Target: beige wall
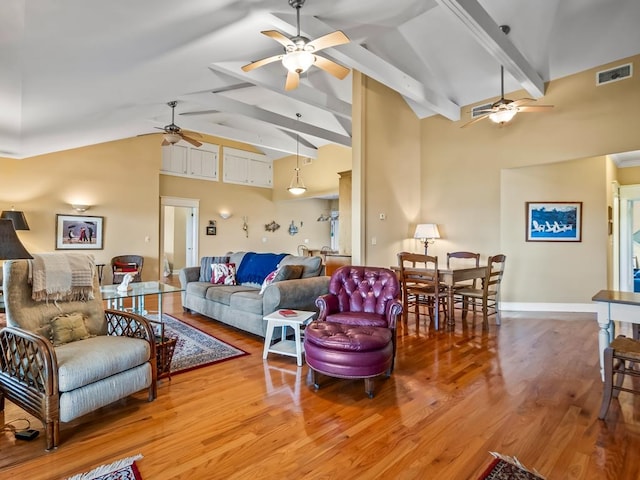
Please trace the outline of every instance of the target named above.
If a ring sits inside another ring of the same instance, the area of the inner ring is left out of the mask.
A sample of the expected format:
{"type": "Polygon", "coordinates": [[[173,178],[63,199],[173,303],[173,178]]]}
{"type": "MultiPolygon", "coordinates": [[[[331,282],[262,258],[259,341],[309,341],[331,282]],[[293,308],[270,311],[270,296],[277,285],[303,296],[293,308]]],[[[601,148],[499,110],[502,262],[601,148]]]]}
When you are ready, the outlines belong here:
{"type": "MultiPolygon", "coordinates": [[[[211,255],[233,250],[273,251],[295,253],[299,244],[318,249],[330,243],[329,222],[316,222],[319,215],[331,212],[331,200],[313,198],[287,199],[278,189],[286,190],[293,167],[280,166],[275,162],[275,190],[191,179],[158,174],[161,163],[160,135],[130,138],[21,160],[0,158],[0,178],[4,185],[0,192],[0,210],[10,209],[12,205],[25,212],[31,230],[18,233],[29,252],[38,253],[55,251],[55,214],[75,214],[69,204],[80,203],[93,206],[84,215],[104,216],[104,250],[91,250],[99,263],[109,263],[113,256],[121,254],[141,254],[146,258],[142,278],[149,280],[159,278],[160,196],[200,199],[199,255],[211,255]],[[205,227],[210,219],[216,220],[218,227],[217,236],[206,236],[205,227]],[[265,225],[274,220],[282,226],[274,233],[265,231],[265,225]],[[293,219],[300,232],[294,236],[289,235],[288,227],[293,219]],[[248,239],[242,229],[242,216],[247,216],[249,228],[248,239]],[[227,220],[220,219],[219,212],[225,209],[234,215],[227,220]],[[286,168],[285,180],[278,179],[279,172],[286,168]],[[283,197],[276,201],[271,197],[283,197]]],[[[321,192],[338,192],[338,171],[351,167],[349,150],[342,147],[322,147],[318,157],[309,167],[309,190],[321,192]]],[[[205,136],[206,142],[254,151],[252,147],[223,139],[205,136]]],[[[103,283],[111,283],[111,276],[107,267],[103,283]]]]}
{"type": "MultiPolygon", "coordinates": [[[[354,158],[353,181],[354,188],[352,202],[354,211],[360,210],[364,226],[361,246],[357,241],[358,236],[354,234],[353,252],[355,263],[382,266],[397,265],[397,253],[404,250],[414,251],[416,243],[411,237],[416,224],[428,219],[429,212],[425,210],[421,217],[420,198],[421,166],[420,161],[420,122],[400,95],[377,82],[363,76],[359,82],[355,82],[354,99],[359,97],[361,104],[354,110],[354,143],[359,145],[359,159],[354,158]],[[362,124],[362,130],[356,130],[355,124],[362,124]]],[[[361,220],[354,216],[355,226],[361,220]]]]}
{"type": "MultiPolygon", "coordinates": [[[[510,208],[501,196],[501,177],[504,172],[514,168],[596,157],[611,153],[640,149],[640,116],[640,76],[596,88],[594,79],[596,71],[632,60],[638,65],[639,56],[554,81],[548,86],[546,96],[539,102],[556,105],[551,113],[519,114],[511,125],[501,128],[486,120],[464,129],[459,128],[468,120],[468,108],[463,109],[466,118],[458,122],[451,122],[438,116],[421,121],[422,172],[421,216],[439,224],[444,238],[436,242],[431,251],[442,258],[450,250],[469,250],[481,252],[483,256],[509,250],[515,258],[508,259],[509,301],[515,302],[542,301],[548,292],[557,292],[551,297],[558,302],[589,302],[596,290],[607,285],[607,239],[605,233],[609,185],[604,164],[600,167],[599,178],[589,177],[584,187],[573,191],[581,196],[572,200],[585,202],[584,225],[594,225],[595,230],[587,230],[582,243],[572,252],[580,252],[584,262],[596,266],[585,273],[594,278],[585,281],[580,275],[585,269],[576,267],[578,261],[574,255],[559,258],[559,263],[553,265],[555,270],[574,272],[572,285],[581,285],[578,289],[567,287],[566,275],[550,276],[544,285],[531,281],[526,268],[530,263],[524,253],[536,249],[536,258],[554,258],[558,244],[525,245],[523,234],[510,235],[502,230],[505,223],[520,225],[524,210],[523,197],[513,208],[514,217],[501,218],[501,210],[510,208]]],[[[566,199],[565,185],[557,183],[552,167],[539,179],[540,188],[546,188],[547,200],[566,199]]],[[[525,97],[525,92],[509,93],[508,98],[525,97]]],[[[575,176],[581,175],[581,169],[576,169],[575,176]]]]}
{"type": "MultiPolygon", "coordinates": [[[[3,186],[0,190],[0,207],[7,210],[14,204],[16,209],[24,211],[31,230],[18,233],[20,238],[30,253],[55,252],[56,214],[77,214],[69,205],[75,203],[91,205],[91,209],[82,215],[104,216],[104,250],[91,250],[98,263],[109,263],[112,256],[124,254],[142,254],[145,258],[143,273],[145,279],[158,278],[159,221],[158,212],[160,150],[157,136],[145,136],[100,144],[21,160],[0,158],[0,176],[3,186]]],[[[110,270],[106,267],[104,282],[111,282],[110,270]]]]}
{"type": "Polygon", "coordinates": [[[608,235],[606,219],[607,214],[606,157],[590,158],[544,165],[501,170],[501,220],[499,225],[501,249],[494,252],[507,254],[507,266],[502,293],[504,302],[532,303],[586,303],[585,292],[589,292],[591,296],[607,286],[607,255],[608,235]],[[582,242],[525,242],[526,217],[524,204],[528,201],[553,201],[582,202],[582,242]]]}

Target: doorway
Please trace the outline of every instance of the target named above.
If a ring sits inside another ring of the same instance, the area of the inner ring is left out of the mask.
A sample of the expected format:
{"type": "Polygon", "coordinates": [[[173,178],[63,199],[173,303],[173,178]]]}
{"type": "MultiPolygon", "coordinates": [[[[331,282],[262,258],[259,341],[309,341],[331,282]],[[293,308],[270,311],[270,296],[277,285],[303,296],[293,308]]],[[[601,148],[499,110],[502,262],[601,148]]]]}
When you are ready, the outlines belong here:
{"type": "Polygon", "coordinates": [[[618,279],[619,285],[616,289],[629,292],[640,291],[640,278],[636,281],[635,275],[639,270],[638,260],[640,256],[640,185],[624,185],[618,187],[618,199],[614,198],[614,232],[619,231],[617,242],[614,238],[614,245],[617,245],[619,261],[615,263],[618,267],[618,275],[613,277],[618,279]],[[619,224],[619,229],[615,229],[615,221],[617,217],[619,224]],[[617,216],[615,210],[619,211],[617,216]]]}
{"type": "Polygon", "coordinates": [[[161,228],[160,257],[162,261],[162,274],[164,278],[178,273],[181,268],[198,265],[198,232],[199,200],[174,197],[161,197],[161,228]]]}

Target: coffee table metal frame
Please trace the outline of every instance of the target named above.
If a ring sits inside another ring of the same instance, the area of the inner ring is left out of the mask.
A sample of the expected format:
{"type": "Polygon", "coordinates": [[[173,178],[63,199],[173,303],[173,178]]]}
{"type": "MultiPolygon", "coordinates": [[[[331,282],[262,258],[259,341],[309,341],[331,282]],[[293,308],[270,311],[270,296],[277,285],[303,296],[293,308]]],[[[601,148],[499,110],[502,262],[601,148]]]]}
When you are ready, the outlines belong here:
{"type": "Polygon", "coordinates": [[[267,324],[263,355],[263,359],[267,359],[268,353],[276,353],[296,358],[298,367],[302,367],[302,356],[304,349],[302,342],[301,328],[312,320],[315,316],[317,312],[309,311],[295,310],[296,316],[287,317],[283,316],[277,311],[265,316],[263,320],[268,322],[267,324]],[[281,327],[281,336],[280,340],[271,345],[275,327],[281,327]],[[294,340],[287,340],[287,327],[290,327],[294,333],[294,340]]]}

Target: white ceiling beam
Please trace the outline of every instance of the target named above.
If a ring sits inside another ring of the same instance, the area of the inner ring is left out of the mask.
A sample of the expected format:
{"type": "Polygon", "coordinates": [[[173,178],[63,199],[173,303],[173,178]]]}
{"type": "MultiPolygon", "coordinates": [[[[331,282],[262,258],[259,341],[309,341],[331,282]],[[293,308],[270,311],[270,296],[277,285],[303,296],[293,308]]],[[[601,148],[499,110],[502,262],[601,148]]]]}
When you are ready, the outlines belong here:
{"type": "MultiPolygon", "coordinates": [[[[237,114],[275,126],[290,132],[305,134],[323,139],[329,142],[349,147],[351,146],[351,138],[347,136],[292,118],[287,117],[270,111],[220,95],[214,94],[210,92],[201,92],[183,96],[189,101],[198,103],[203,106],[228,113],[237,114]]],[[[190,112],[185,115],[193,115],[198,112],[190,112]]]]}
{"type": "Polygon", "coordinates": [[[478,41],[522,86],[534,98],[540,98],[544,96],[544,81],[522,54],[501,30],[499,26],[476,0],[436,0],[439,4],[452,14],[475,36],[478,41]]]}
{"type": "Polygon", "coordinates": [[[322,109],[335,115],[350,119],[352,114],[350,103],[341,100],[333,96],[314,88],[301,84],[294,90],[285,93],[284,86],[284,74],[281,80],[275,80],[273,76],[259,69],[246,73],[240,69],[247,62],[230,62],[218,62],[210,64],[209,68],[214,71],[223,73],[228,75],[245,81],[287,97],[322,109]]]}
{"type": "MultiPolygon", "coordinates": [[[[428,87],[395,66],[358,44],[352,42],[327,50],[333,58],[383,84],[407,98],[418,104],[453,121],[460,120],[460,107],[456,104],[438,92],[428,87]]],[[[303,25],[305,35],[311,38],[317,38],[331,31],[332,27],[314,17],[305,17],[303,25]]],[[[273,25],[291,34],[296,29],[295,16],[274,13],[271,17],[273,25]]]]}
{"type": "MultiPolygon", "coordinates": [[[[207,134],[214,136],[232,140],[262,148],[290,155],[296,155],[296,145],[287,138],[279,138],[271,135],[257,134],[248,131],[213,123],[194,120],[193,117],[189,118],[186,117],[180,121],[182,129],[190,130],[207,134]]],[[[305,147],[302,143],[299,147],[299,155],[316,159],[317,157],[317,149],[305,147]]]]}

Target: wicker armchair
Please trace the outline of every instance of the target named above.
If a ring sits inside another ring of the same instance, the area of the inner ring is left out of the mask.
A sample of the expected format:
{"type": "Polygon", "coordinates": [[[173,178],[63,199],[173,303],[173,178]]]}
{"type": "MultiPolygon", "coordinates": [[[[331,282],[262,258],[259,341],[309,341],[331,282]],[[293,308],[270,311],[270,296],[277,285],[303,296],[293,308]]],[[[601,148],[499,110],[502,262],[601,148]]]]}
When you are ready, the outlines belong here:
{"type": "Polygon", "coordinates": [[[141,282],[141,275],[144,259],[141,255],[120,255],[112,258],[111,263],[113,277],[112,284],[120,284],[127,273],[131,273],[133,276],[133,282],[141,282]]]}
{"type": "MultiPolygon", "coordinates": [[[[24,260],[11,260],[4,263],[4,293],[8,326],[0,331],[0,387],[7,399],[42,421],[45,428],[47,450],[56,448],[60,442],[59,423],[69,421],[144,389],[148,389],[148,401],[155,400],[157,393],[156,353],[153,330],[145,318],[116,310],[104,310],[100,294],[97,272],[94,272],[94,299],[83,301],[32,301],[28,278],[28,262],[24,260]],[[58,315],[81,313],[90,337],[56,346],[52,343],[52,319],[58,315]]],[[[0,411],[5,405],[0,400],[0,411]]]]}

